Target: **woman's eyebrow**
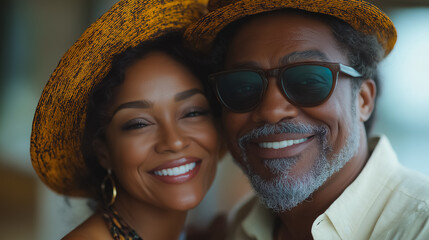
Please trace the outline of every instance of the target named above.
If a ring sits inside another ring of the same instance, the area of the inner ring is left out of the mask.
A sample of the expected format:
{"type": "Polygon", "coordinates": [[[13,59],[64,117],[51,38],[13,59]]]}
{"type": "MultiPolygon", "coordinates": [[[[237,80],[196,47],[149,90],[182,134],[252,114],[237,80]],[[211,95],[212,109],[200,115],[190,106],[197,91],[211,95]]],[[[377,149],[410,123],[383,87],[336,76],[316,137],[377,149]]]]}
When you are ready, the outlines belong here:
{"type": "MultiPolygon", "coordinates": [[[[137,101],[127,102],[120,105],[113,111],[112,116],[112,117],[119,111],[126,108],[144,108],[142,109],[148,108],[152,108],[154,104],[153,102],[146,100],[139,100],[141,101],[137,101]]],[[[195,88],[188,90],[175,94],[174,100],[177,102],[178,101],[184,100],[196,94],[203,94],[204,96],[204,92],[200,89],[195,88]]]]}
{"type": "Polygon", "coordinates": [[[202,89],[192,88],[194,89],[191,89],[175,94],[174,100],[177,102],[177,101],[181,101],[186,99],[196,94],[201,94],[205,95],[204,91],[200,90],[202,89]]]}
{"type": "Polygon", "coordinates": [[[153,102],[145,100],[139,100],[141,101],[137,101],[127,102],[120,105],[116,108],[112,115],[112,118],[119,110],[127,108],[150,108],[154,106],[153,102]]]}

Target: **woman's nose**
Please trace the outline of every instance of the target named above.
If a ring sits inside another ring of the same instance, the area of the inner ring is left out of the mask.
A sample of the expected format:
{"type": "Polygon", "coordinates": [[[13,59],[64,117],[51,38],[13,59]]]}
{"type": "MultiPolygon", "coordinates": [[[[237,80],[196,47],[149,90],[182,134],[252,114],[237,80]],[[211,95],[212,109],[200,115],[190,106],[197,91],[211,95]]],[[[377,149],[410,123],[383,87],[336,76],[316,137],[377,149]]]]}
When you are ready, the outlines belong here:
{"type": "Polygon", "coordinates": [[[188,147],[190,143],[190,139],[183,132],[180,128],[179,126],[171,124],[165,124],[159,132],[159,140],[155,146],[155,148],[156,152],[161,153],[172,153],[179,152],[183,150],[188,147]]]}

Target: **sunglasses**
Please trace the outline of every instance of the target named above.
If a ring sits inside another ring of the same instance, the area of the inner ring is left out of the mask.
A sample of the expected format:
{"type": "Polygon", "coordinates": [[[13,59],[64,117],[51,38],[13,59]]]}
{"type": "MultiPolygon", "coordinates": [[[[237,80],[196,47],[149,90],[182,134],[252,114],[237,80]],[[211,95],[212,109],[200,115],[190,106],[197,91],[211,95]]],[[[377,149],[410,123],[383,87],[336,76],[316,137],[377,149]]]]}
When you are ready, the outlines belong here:
{"type": "Polygon", "coordinates": [[[299,63],[289,64],[279,68],[275,68],[267,70],[251,69],[237,69],[215,73],[209,76],[209,81],[213,86],[217,97],[222,104],[228,109],[233,112],[241,113],[250,111],[257,107],[262,101],[268,85],[268,77],[276,77],[278,86],[283,92],[287,100],[292,104],[299,107],[313,107],[324,103],[331,95],[335,88],[338,77],[340,72],[354,78],[363,77],[360,73],[351,67],[338,63],[316,62],[301,62],[299,63]]]}

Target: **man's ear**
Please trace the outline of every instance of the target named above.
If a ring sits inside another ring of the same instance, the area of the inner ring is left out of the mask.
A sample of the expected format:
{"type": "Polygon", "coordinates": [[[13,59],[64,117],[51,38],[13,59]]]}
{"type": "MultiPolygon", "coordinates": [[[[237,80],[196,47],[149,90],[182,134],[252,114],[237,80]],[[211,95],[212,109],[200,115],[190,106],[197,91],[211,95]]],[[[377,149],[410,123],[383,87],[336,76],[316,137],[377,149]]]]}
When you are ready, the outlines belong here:
{"type": "Polygon", "coordinates": [[[361,84],[358,96],[359,102],[358,101],[358,106],[360,121],[364,122],[368,120],[372,113],[374,109],[375,103],[376,91],[377,91],[375,82],[371,79],[366,79],[361,84]]]}
{"type": "Polygon", "coordinates": [[[110,154],[108,150],[108,148],[105,142],[98,138],[93,141],[93,147],[95,154],[97,158],[98,163],[105,169],[111,169],[112,167],[111,165],[110,154]]]}

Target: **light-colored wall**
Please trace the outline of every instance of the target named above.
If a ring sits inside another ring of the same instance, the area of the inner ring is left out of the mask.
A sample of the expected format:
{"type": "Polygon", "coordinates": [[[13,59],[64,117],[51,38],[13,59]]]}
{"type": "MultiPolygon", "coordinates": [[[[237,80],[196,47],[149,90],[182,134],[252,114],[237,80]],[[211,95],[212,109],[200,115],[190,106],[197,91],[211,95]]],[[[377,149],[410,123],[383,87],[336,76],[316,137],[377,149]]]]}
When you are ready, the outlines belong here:
{"type": "Polygon", "coordinates": [[[384,60],[380,66],[381,85],[381,94],[377,108],[376,122],[374,132],[386,134],[390,139],[402,164],[425,174],[429,176],[429,137],[428,139],[429,131],[429,96],[428,92],[429,86],[429,77],[427,73],[429,66],[429,46],[428,42],[429,36],[429,7],[423,8],[418,8],[398,9],[389,11],[390,16],[394,22],[397,29],[398,35],[397,43],[394,49],[388,57],[384,60]]]}

